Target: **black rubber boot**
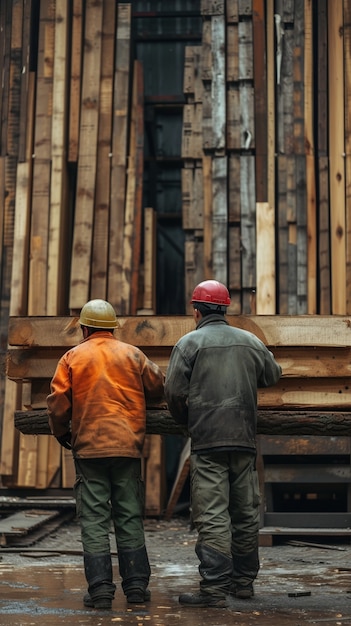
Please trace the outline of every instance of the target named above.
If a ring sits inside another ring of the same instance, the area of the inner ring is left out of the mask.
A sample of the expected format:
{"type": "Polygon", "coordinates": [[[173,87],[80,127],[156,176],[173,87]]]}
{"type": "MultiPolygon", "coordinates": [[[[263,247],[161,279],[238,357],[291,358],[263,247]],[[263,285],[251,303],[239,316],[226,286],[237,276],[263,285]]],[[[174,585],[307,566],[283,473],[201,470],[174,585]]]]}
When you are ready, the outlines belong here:
{"type": "Polygon", "coordinates": [[[181,594],[179,597],[180,604],[185,605],[201,607],[211,606],[212,607],[224,607],[228,606],[227,596],[230,594],[232,582],[232,558],[205,544],[197,544],[195,551],[200,561],[199,570],[202,579],[200,583],[200,592],[196,594],[190,593],[181,594]]]}
{"type": "Polygon", "coordinates": [[[246,554],[233,554],[233,570],[232,593],[235,597],[243,599],[248,599],[254,596],[253,582],[256,578],[260,567],[259,558],[258,547],[251,552],[246,554]]]}
{"type": "Polygon", "coordinates": [[[147,589],[151,571],[147,552],[145,546],[137,549],[118,549],[118,555],[120,575],[122,579],[122,587],[127,599],[128,603],[143,603],[150,600],[151,595],[149,590],[147,589]]]}
{"type": "Polygon", "coordinates": [[[110,553],[106,554],[96,554],[84,553],[84,566],[86,579],[88,583],[88,592],[83,599],[84,606],[99,609],[111,609],[116,587],[112,580],[112,563],[110,553]]]}

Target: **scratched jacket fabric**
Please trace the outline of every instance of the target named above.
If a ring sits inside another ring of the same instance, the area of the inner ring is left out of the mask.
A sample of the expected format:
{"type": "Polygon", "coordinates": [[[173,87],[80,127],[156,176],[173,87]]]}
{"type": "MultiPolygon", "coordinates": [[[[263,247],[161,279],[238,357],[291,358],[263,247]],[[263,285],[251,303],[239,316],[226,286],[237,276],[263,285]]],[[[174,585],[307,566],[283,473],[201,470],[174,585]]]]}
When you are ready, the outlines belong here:
{"type": "Polygon", "coordinates": [[[158,366],[147,358],[141,350],[118,340],[110,332],[100,331],[91,335],[75,347],[66,352],[59,361],[50,386],[51,393],[47,398],[50,428],[55,436],[61,436],[71,428],[74,457],[89,458],[122,456],[127,457],[140,457],[145,435],[146,415],[146,399],[162,399],[163,393],[164,375],[158,366]]]}
{"type": "Polygon", "coordinates": [[[281,375],[281,368],[263,342],[250,332],[230,326],[222,315],[212,314],[202,318],[196,329],[183,336],[173,348],[166,374],[165,393],[169,408],[174,418],[179,422],[187,425],[191,438],[193,452],[217,448],[235,448],[240,447],[255,449],[257,414],[257,388],[270,386],[276,383],[281,375]]]}

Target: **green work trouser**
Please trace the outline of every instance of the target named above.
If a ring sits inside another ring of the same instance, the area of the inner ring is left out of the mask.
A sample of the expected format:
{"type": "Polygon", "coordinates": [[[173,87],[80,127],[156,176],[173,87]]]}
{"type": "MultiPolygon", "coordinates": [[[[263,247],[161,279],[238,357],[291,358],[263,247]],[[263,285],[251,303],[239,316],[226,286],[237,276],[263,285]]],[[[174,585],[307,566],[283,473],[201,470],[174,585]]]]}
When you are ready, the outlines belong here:
{"type": "Polygon", "coordinates": [[[112,458],[75,459],[76,475],[76,481],[74,487],[77,515],[80,523],[83,548],[85,553],[96,554],[105,554],[110,552],[110,546],[109,534],[112,520],[114,526],[117,548],[124,549],[137,549],[145,545],[145,540],[143,523],[144,485],[141,476],[141,459],[121,457],[112,458]]]}
{"type": "Polygon", "coordinates": [[[257,575],[259,567],[258,555],[259,515],[260,495],[258,477],[255,467],[255,454],[236,451],[215,451],[209,454],[191,454],[191,489],[193,522],[198,532],[197,547],[197,553],[201,554],[203,546],[208,546],[233,560],[232,579],[239,584],[250,584],[257,575]]]}

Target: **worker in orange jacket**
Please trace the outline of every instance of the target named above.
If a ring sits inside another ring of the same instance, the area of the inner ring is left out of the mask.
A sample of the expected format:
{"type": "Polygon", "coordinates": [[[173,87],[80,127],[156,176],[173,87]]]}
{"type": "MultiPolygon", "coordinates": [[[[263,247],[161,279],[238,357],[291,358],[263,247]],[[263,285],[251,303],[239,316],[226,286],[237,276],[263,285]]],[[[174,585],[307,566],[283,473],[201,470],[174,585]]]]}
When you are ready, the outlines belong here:
{"type": "Polygon", "coordinates": [[[84,597],[84,605],[92,608],[111,609],[116,587],[113,580],[109,535],[111,519],[114,525],[122,587],[129,603],[141,603],[151,598],[148,588],[150,567],[146,548],[142,515],[144,490],[141,475],[141,458],[146,426],[146,399],[162,399],[164,388],[164,374],[141,350],[118,340],[113,333],[118,324],[115,312],[111,304],[97,298],[86,303],[81,311],[80,320],[83,336],[82,342],[65,353],[58,362],[47,399],[50,429],[61,445],[72,450],[76,469],[75,493],[77,513],[81,527],[85,573],[89,591],[84,597]]]}

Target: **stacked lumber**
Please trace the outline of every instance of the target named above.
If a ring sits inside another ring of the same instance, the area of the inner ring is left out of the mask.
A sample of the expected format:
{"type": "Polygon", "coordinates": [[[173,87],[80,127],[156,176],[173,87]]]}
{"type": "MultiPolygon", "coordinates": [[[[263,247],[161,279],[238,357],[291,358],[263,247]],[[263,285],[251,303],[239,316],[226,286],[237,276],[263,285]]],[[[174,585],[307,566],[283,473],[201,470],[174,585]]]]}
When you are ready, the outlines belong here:
{"type": "MultiPolygon", "coordinates": [[[[2,422],[0,474],[4,484],[31,487],[71,483],[70,459],[51,441],[26,436],[14,427],[13,412],[42,406],[54,364],[62,352],[59,330],[53,329],[47,347],[33,352],[31,345],[7,355],[9,321],[19,316],[42,320],[77,314],[88,298],[108,298],[121,316],[156,314],[156,263],[157,207],[143,206],[144,150],[144,71],[153,71],[136,58],[133,37],[133,4],[109,0],[1,0],[0,5],[0,337],[0,415],[2,422]],[[7,360],[10,374],[5,377],[7,360]]],[[[188,303],[195,283],[213,277],[227,284],[232,296],[230,315],[300,316],[310,333],[317,328],[315,315],[338,325],[351,311],[351,251],[350,187],[351,0],[286,0],[199,0],[195,3],[201,26],[200,45],[195,45],[196,37],[184,37],[183,95],[184,99],[181,177],[185,272],[184,302],[188,303]],[[305,314],[312,314],[313,325],[309,328],[305,314]]],[[[343,333],[340,374],[328,353],[335,337],[317,361],[308,354],[306,366],[323,375],[296,376],[297,390],[289,373],[297,351],[299,359],[309,342],[276,344],[288,351],[283,358],[286,375],[280,398],[263,395],[261,401],[294,409],[303,405],[340,410],[347,402],[347,347],[351,342],[343,333]]],[[[165,346],[144,321],[150,335],[147,349],[165,366],[176,336],[165,346]]],[[[78,340],[73,321],[71,339],[78,340]]],[[[132,333],[129,338],[138,345],[139,337],[132,333]]]]}
{"type": "MultiPolygon", "coordinates": [[[[283,370],[283,377],[275,387],[258,390],[258,432],[263,434],[345,436],[349,432],[351,423],[350,406],[351,319],[340,316],[229,316],[228,320],[231,325],[255,333],[273,352],[283,370]]],[[[56,441],[44,433],[49,433],[46,408],[46,398],[58,358],[80,340],[81,334],[78,317],[15,317],[10,317],[7,375],[14,386],[27,385],[26,409],[15,412],[16,429],[24,439],[29,440],[28,449],[39,439],[56,441]]],[[[165,371],[172,348],[180,337],[194,328],[192,316],[135,316],[120,318],[115,334],[121,340],[138,346],[165,371]]],[[[147,436],[145,445],[146,511],[148,515],[160,515],[165,508],[164,459],[163,434],[185,434],[171,419],[166,407],[147,407],[147,436]]],[[[15,446],[12,451],[12,470],[3,462],[1,466],[2,480],[12,486],[17,486],[18,459],[25,459],[34,476],[40,462],[43,471],[43,452],[26,456],[15,446]]],[[[72,475],[69,471],[70,453],[63,455],[56,476],[56,486],[72,486],[72,475]]],[[[45,456],[48,463],[53,461],[45,456]]]]}

